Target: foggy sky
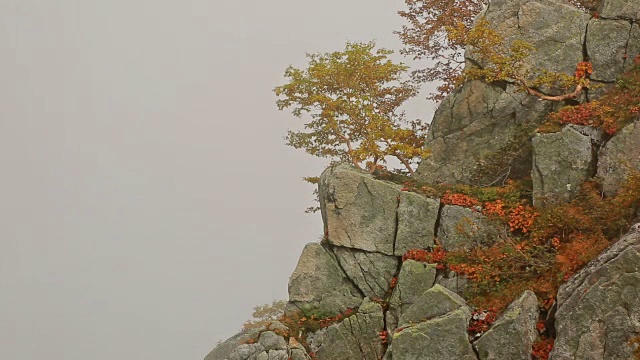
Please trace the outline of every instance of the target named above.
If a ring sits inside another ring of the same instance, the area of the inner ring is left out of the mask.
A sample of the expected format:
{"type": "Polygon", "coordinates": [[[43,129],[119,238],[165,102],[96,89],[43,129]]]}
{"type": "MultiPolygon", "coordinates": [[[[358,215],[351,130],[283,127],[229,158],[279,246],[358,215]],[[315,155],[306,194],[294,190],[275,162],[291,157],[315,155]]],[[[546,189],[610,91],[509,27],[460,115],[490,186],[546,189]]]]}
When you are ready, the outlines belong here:
{"type": "MultiPolygon", "coordinates": [[[[286,298],[287,281],[305,244],[322,237],[321,215],[304,215],[303,209],[312,205],[312,187],[300,181],[303,176],[319,175],[327,162],[283,145],[285,131],[301,123],[289,113],[277,111],[272,89],[284,82],[283,72],[287,65],[304,66],[306,52],[340,51],[346,42],[376,39],[379,45],[396,50],[401,46],[393,33],[403,22],[395,12],[403,6],[402,0],[274,0],[268,1],[164,0],[2,0],[0,6],[0,176],[0,359],[25,360],[202,359],[218,341],[233,335],[250,316],[253,306],[286,298]]],[[[418,98],[407,109],[410,115],[429,120],[433,106],[418,98]]]]}

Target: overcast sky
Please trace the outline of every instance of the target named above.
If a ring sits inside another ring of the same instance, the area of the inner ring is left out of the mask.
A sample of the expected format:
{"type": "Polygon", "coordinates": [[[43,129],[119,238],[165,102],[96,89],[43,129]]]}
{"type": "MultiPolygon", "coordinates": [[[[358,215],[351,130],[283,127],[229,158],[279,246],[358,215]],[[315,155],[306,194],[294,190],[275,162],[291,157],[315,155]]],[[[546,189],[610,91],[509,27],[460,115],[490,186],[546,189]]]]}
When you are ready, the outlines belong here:
{"type": "MultiPolygon", "coordinates": [[[[365,41],[376,39],[380,45],[397,50],[401,46],[392,31],[399,29],[403,21],[395,12],[403,6],[403,0],[251,0],[247,1],[187,0],[1,0],[0,9],[0,359],[25,360],[202,359],[218,341],[237,333],[256,305],[286,298],[287,282],[304,245],[322,237],[321,215],[305,215],[302,209],[312,205],[312,187],[300,181],[303,176],[318,175],[327,162],[283,145],[286,130],[300,123],[290,113],[277,111],[272,88],[283,83],[286,65],[305,66],[305,52],[342,50],[346,40],[365,41]]],[[[408,107],[409,115],[430,119],[434,106],[419,98],[408,107]]]]}

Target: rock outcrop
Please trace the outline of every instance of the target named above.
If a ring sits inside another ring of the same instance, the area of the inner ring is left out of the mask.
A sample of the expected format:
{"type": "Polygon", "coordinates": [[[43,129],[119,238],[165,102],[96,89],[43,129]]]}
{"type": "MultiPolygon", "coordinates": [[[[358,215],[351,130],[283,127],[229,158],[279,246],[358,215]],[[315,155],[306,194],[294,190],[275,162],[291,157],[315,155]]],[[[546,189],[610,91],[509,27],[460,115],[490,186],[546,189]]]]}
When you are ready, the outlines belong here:
{"type": "Polygon", "coordinates": [[[309,243],[305,247],[294,271],[289,280],[289,302],[299,309],[312,308],[324,313],[331,313],[336,314],[359,306],[364,296],[351,280],[340,267],[334,257],[322,245],[315,243],[309,243]]]}
{"type": "MultiPolygon", "coordinates": [[[[337,164],[322,172],[318,190],[324,229],[323,241],[306,245],[289,282],[289,301],[285,318],[257,328],[244,330],[216,347],[204,360],[364,360],[530,359],[532,348],[539,335],[536,324],[540,315],[549,327],[545,336],[556,335],[551,360],[603,360],[632,359],[640,343],[640,223],[570,279],[559,289],[556,306],[550,315],[540,310],[537,296],[528,290],[508,307],[490,328],[478,334],[468,332],[473,310],[464,298],[466,289],[474,289],[473,274],[467,271],[468,280],[450,270],[456,268],[402,258],[409,250],[430,249],[439,244],[445,251],[473,249],[516,238],[506,224],[483,215],[483,209],[444,204],[439,198],[424,196],[345,164],[337,164]],[[323,318],[312,327],[296,327],[304,321],[287,322],[293,315],[323,318]]],[[[432,185],[444,184],[497,185],[509,178],[532,178],[532,186],[517,195],[516,204],[524,194],[538,207],[571,200],[584,180],[602,179],[604,198],[615,196],[628,174],[640,170],[640,119],[610,136],[592,128],[570,125],[555,133],[537,134],[535,130],[558,105],[521,92],[514,83],[468,81],[444,100],[435,114],[426,144],[432,155],[421,162],[415,177],[432,185]]],[[[609,86],[632,64],[631,59],[640,52],[640,2],[633,0],[603,0],[598,9],[599,17],[587,14],[560,0],[491,0],[483,12],[492,27],[505,37],[507,46],[517,40],[525,40],[537,48],[525,62],[534,76],[544,70],[572,74],[577,63],[588,58],[594,65],[593,82],[609,86]]],[[[467,66],[486,66],[471,47],[466,52],[467,66]]],[[[604,90],[588,91],[585,96],[569,102],[592,101],[604,90]]],[[[543,92],[554,93],[559,89],[541,88],[543,92]]]]}
{"type": "Polygon", "coordinates": [[[526,176],[530,171],[531,150],[528,143],[534,129],[543,122],[545,116],[552,108],[552,104],[541,102],[534,98],[518,92],[514,86],[507,84],[506,89],[477,80],[465,84],[442,102],[436,111],[427,139],[427,147],[432,154],[423,160],[417,170],[417,176],[424,181],[435,183],[489,185],[501,180],[506,176],[526,176]],[[495,162],[496,157],[501,161],[495,162]]]}
{"type": "Polygon", "coordinates": [[[437,272],[435,264],[427,264],[411,260],[407,260],[403,264],[397,279],[397,284],[389,301],[389,309],[386,314],[387,318],[387,329],[391,334],[396,329],[399,320],[407,309],[411,307],[427,290],[434,286],[437,272]]]}
{"type": "Polygon", "coordinates": [[[391,280],[397,271],[399,259],[396,257],[373,252],[369,252],[340,247],[335,247],[333,251],[341,267],[345,272],[348,278],[352,280],[360,291],[367,297],[372,298],[383,298],[388,291],[390,287],[391,280]]]}
{"type": "Polygon", "coordinates": [[[597,175],[602,179],[604,192],[608,195],[614,195],[619,187],[631,171],[640,171],[640,120],[637,121],[625,127],[616,134],[601,150],[599,154],[597,175]]]}
{"type": "Polygon", "coordinates": [[[216,347],[206,356],[204,360],[311,360],[305,348],[292,338],[287,342],[283,336],[276,333],[289,330],[277,321],[267,327],[265,326],[244,330],[216,347]]]}
{"type": "Polygon", "coordinates": [[[442,210],[438,230],[438,238],[440,243],[445,250],[449,251],[461,249],[470,249],[479,246],[490,246],[500,238],[501,234],[501,226],[496,222],[490,220],[477,209],[473,209],[465,207],[452,205],[445,205],[442,210]]]}
{"type": "Polygon", "coordinates": [[[640,53],[640,26],[627,20],[616,20],[600,18],[598,19],[591,19],[588,25],[586,41],[586,50],[592,62],[594,72],[592,76],[592,80],[610,83],[616,81],[620,74],[630,69],[633,62],[632,55],[640,53]]]}
{"type": "MultiPolygon", "coordinates": [[[[419,177],[431,183],[486,185],[496,183],[506,177],[520,178],[530,175],[532,161],[531,140],[535,130],[545,119],[548,113],[557,109],[552,103],[543,101],[518,91],[516,86],[508,83],[488,84],[481,81],[467,82],[443,101],[434,115],[426,145],[431,151],[431,156],[423,160],[417,171],[419,177]]],[[[593,81],[606,84],[613,82],[631,66],[633,57],[640,52],[640,25],[634,20],[637,15],[637,5],[628,0],[604,1],[601,7],[600,17],[596,19],[561,1],[547,0],[492,0],[484,13],[489,22],[505,39],[505,49],[516,40],[526,41],[537,49],[526,61],[533,76],[540,75],[542,70],[569,74],[573,74],[577,63],[588,58],[594,65],[593,81]]],[[[482,61],[475,53],[473,48],[468,48],[466,55],[468,66],[483,66],[482,61]]],[[[600,90],[591,91],[591,98],[601,94],[600,90]]],[[[562,93],[553,89],[542,89],[551,93],[562,93]]]]}
{"type": "Polygon", "coordinates": [[[401,256],[411,249],[422,248],[432,245],[432,240],[434,236],[434,231],[438,215],[440,203],[439,199],[428,198],[411,192],[401,192],[397,211],[398,225],[394,249],[395,255],[401,256]],[[415,219],[420,219],[420,221],[415,221],[415,219]]]}
{"type": "Polygon", "coordinates": [[[563,128],[561,132],[546,134],[538,134],[532,139],[533,151],[533,169],[532,173],[533,185],[533,197],[534,205],[542,205],[557,202],[566,202],[572,199],[583,182],[593,176],[595,172],[596,153],[590,137],[582,134],[576,126],[570,125],[563,128]]]}
{"type": "Polygon", "coordinates": [[[456,359],[477,359],[473,350],[467,338],[466,331],[471,315],[470,309],[461,297],[439,285],[435,285],[421,296],[407,311],[400,319],[401,328],[395,331],[393,337],[391,354],[393,359],[431,359],[435,360],[456,359]]]}
{"type": "Polygon", "coordinates": [[[583,269],[560,288],[558,295],[558,307],[555,324],[557,335],[551,359],[560,360],[604,359],[611,360],[633,359],[633,351],[638,347],[629,341],[640,336],[640,301],[638,297],[640,293],[640,224],[636,224],[632,230],[583,269]]]}
{"type": "Polygon", "coordinates": [[[527,359],[531,356],[533,343],[538,336],[536,325],[539,314],[538,301],[534,293],[530,291],[526,291],[520,298],[512,303],[498,320],[493,324],[492,328],[480,337],[474,344],[480,360],[513,359],[527,359]]]}
{"type": "Polygon", "coordinates": [[[216,346],[205,358],[204,360],[228,360],[232,352],[233,352],[243,344],[249,341],[255,340],[259,336],[261,332],[267,329],[263,327],[261,328],[247,329],[243,330],[237,334],[216,346]]]}
{"type": "Polygon", "coordinates": [[[357,314],[347,318],[342,322],[338,324],[332,325],[314,334],[310,341],[310,346],[314,354],[320,359],[349,359],[378,360],[383,356],[384,352],[383,345],[379,333],[384,330],[384,318],[383,311],[380,305],[366,298],[360,307],[357,314]]]}
{"type": "Polygon", "coordinates": [[[611,19],[640,20],[640,3],[635,1],[623,0],[603,0],[598,10],[600,15],[602,18],[611,19]]]}
{"type": "Polygon", "coordinates": [[[341,164],[327,169],[321,176],[319,186],[319,195],[326,237],[332,245],[391,255],[402,256],[409,248],[423,248],[433,245],[434,229],[439,209],[439,200],[426,198],[416,194],[403,193],[399,185],[374,179],[372,175],[345,164],[341,164]],[[415,222],[416,217],[424,221],[415,222]]]}

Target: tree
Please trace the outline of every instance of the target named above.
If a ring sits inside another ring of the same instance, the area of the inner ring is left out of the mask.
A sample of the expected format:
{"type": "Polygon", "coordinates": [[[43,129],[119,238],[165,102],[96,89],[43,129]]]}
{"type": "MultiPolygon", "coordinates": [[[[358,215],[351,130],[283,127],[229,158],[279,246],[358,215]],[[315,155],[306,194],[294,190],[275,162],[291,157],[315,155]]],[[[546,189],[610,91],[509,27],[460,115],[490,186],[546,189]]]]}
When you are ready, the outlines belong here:
{"type": "Polygon", "coordinates": [[[449,36],[457,42],[464,43],[474,48],[478,59],[484,65],[480,67],[474,66],[464,69],[460,77],[464,81],[475,79],[481,79],[491,82],[503,81],[516,85],[519,90],[544,100],[559,102],[577,97],[580,93],[590,85],[589,77],[593,70],[590,62],[585,61],[579,62],[573,75],[549,71],[544,69],[530,69],[525,62],[535,48],[530,44],[521,40],[514,40],[507,49],[504,40],[497,31],[489,27],[488,21],[483,17],[476,21],[475,25],[469,30],[461,23],[454,27],[449,28],[449,36]],[[549,95],[541,92],[537,89],[546,86],[562,90],[563,94],[549,95]]]}
{"type": "Polygon", "coordinates": [[[424,154],[423,147],[427,126],[418,120],[406,121],[404,113],[397,110],[406,100],[416,95],[417,87],[413,82],[401,79],[408,69],[406,65],[393,63],[388,57],[393,52],[382,48],[375,50],[375,42],[363,43],[347,43],[344,51],[338,51],[330,53],[308,54],[309,62],[307,69],[300,69],[290,66],[284,71],[289,83],[273,89],[278,98],[277,105],[280,110],[291,108],[294,116],[309,115],[310,121],[304,125],[305,131],[289,131],[286,137],[287,145],[304,150],[311,155],[349,162],[360,169],[365,167],[373,171],[390,156],[397,158],[409,173],[413,173],[412,164],[424,154]]]}
{"type": "MultiPolygon", "coordinates": [[[[412,57],[416,60],[427,60],[430,66],[412,71],[412,77],[417,81],[422,82],[441,81],[436,92],[428,98],[437,101],[441,100],[452,91],[462,80],[462,73],[464,69],[464,51],[467,44],[464,40],[472,29],[474,25],[474,20],[489,0],[405,0],[407,9],[398,12],[407,22],[397,34],[405,46],[401,53],[412,57]],[[454,37],[452,33],[454,29],[458,32],[454,37]]],[[[569,0],[570,3],[585,11],[594,12],[602,0],[569,0]]]]}
{"type": "Polygon", "coordinates": [[[396,32],[405,46],[401,53],[412,57],[416,60],[427,60],[431,65],[425,68],[415,70],[412,74],[415,80],[422,82],[440,81],[437,91],[429,97],[434,100],[441,100],[454,89],[459,80],[464,68],[464,49],[466,45],[449,36],[449,29],[460,24],[468,31],[473,27],[473,21],[475,17],[489,0],[404,0],[408,10],[398,11],[399,15],[407,21],[409,25],[404,25],[401,31],[396,32]]]}
{"type": "Polygon", "coordinates": [[[242,329],[250,329],[259,328],[263,326],[268,326],[272,322],[280,319],[283,315],[286,307],[287,301],[283,300],[275,300],[270,304],[266,304],[259,306],[254,307],[254,311],[252,314],[253,318],[245,322],[242,329]]]}

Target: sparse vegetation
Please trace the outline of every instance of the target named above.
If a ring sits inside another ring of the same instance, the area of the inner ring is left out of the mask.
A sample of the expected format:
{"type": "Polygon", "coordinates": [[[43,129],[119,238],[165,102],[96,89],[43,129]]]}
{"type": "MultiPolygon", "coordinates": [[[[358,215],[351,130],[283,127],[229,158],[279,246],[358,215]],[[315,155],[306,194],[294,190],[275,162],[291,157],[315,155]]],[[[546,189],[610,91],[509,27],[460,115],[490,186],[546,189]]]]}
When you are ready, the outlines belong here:
{"type": "Polygon", "coordinates": [[[437,246],[432,249],[415,249],[408,252],[404,257],[436,264],[440,267],[455,271],[470,280],[467,297],[475,306],[502,310],[524,290],[531,289],[542,299],[549,300],[555,298],[559,285],[595,257],[627,230],[635,216],[635,210],[640,207],[640,174],[631,174],[616,195],[611,197],[604,196],[599,184],[594,181],[585,182],[575,199],[569,203],[542,208],[534,208],[511,191],[505,192],[508,196],[497,199],[493,196],[486,196],[484,202],[463,193],[453,194],[447,193],[449,203],[476,209],[481,206],[483,214],[504,223],[505,239],[490,247],[477,247],[473,249],[447,252],[437,246]]]}

